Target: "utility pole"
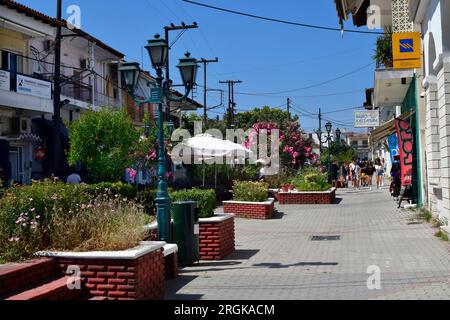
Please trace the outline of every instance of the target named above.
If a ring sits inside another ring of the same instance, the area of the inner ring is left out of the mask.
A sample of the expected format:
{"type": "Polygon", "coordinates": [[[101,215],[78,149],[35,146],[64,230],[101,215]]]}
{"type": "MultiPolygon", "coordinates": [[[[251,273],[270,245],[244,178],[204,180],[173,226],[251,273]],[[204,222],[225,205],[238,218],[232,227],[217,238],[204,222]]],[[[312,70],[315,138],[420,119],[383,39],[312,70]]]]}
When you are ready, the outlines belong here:
{"type": "Polygon", "coordinates": [[[290,98],[287,98],[287,111],[288,115],[287,120],[289,124],[291,118],[290,109],[290,105],[291,101],[290,98]]]}
{"type": "Polygon", "coordinates": [[[235,104],[234,95],[234,84],[238,84],[243,82],[239,80],[227,80],[225,81],[219,81],[219,83],[224,84],[228,84],[229,99],[227,117],[227,128],[230,128],[234,121],[234,113],[236,102],[235,104]]]}
{"type": "Polygon", "coordinates": [[[57,178],[61,172],[60,157],[62,154],[61,127],[61,119],[60,115],[61,101],[61,53],[62,31],[61,23],[62,19],[62,0],[57,0],[57,22],[55,44],[54,71],[54,76],[53,81],[54,81],[53,104],[53,121],[54,125],[53,146],[53,173],[57,178]]]}
{"type": "MultiPolygon", "coordinates": [[[[169,42],[169,35],[170,31],[176,31],[181,30],[181,31],[185,30],[198,28],[198,24],[194,21],[192,25],[187,25],[183,22],[182,21],[181,25],[176,26],[172,22],[170,26],[166,26],[164,27],[165,33],[165,39],[167,42],[168,48],[170,51],[171,47],[171,46],[169,42]]],[[[165,68],[166,69],[165,78],[166,81],[170,81],[170,54],[168,54],[167,57],[165,68]]],[[[165,116],[166,120],[170,120],[170,115],[171,111],[170,106],[170,102],[166,100],[166,109],[165,116]]]]}
{"type": "MultiPolygon", "coordinates": [[[[319,132],[322,132],[322,117],[321,108],[319,108],[319,116],[318,114],[319,120],[319,132]]],[[[319,138],[320,142],[319,140],[320,148],[320,154],[322,154],[322,149],[323,151],[322,144],[322,137],[321,134],[319,138]]]]}
{"type": "Polygon", "coordinates": [[[203,64],[204,78],[204,90],[203,94],[204,94],[203,100],[204,112],[204,122],[206,126],[207,124],[207,78],[207,67],[208,63],[218,63],[219,61],[217,57],[216,58],[211,60],[205,59],[203,58],[197,61],[198,62],[203,64]]]}

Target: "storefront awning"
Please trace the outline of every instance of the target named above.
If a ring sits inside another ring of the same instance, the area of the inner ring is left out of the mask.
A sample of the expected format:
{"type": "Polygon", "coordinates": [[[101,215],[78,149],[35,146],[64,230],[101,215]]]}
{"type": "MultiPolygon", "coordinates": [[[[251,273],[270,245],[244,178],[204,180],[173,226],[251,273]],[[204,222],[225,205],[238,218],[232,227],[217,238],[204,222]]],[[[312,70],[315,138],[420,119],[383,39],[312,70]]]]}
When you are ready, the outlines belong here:
{"type": "MultiPolygon", "coordinates": [[[[371,145],[382,140],[395,133],[396,131],[395,122],[395,118],[394,118],[371,132],[369,139],[371,145]]],[[[412,111],[408,111],[400,116],[399,119],[405,120],[409,118],[412,114],[413,113],[412,111]]]]}
{"type": "Polygon", "coordinates": [[[25,141],[40,142],[43,140],[38,135],[31,133],[24,133],[22,134],[15,134],[6,136],[5,139],[10,142],[17,141],[25,141]]]}

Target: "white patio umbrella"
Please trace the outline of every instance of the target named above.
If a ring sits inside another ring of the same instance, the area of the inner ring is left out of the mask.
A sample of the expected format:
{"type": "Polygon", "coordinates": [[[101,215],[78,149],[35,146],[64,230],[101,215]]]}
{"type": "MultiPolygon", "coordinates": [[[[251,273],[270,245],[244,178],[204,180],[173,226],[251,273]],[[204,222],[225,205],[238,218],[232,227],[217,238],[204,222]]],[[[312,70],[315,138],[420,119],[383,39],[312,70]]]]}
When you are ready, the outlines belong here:
{"type": "MultiPolygon", "coordinates": [[[[183,141],[181,144],[186,147],[191,148],[193,155],[198,157],[204,160],[214,159],[214,157],[234,156],[238,159],[245,159],[246,155],[251,155],[253,152],[241,145],[232,142],[228,140],[224,140],[216,138],[209,134],[201,134],[183,141]]],[[[215,186],[217,186],[216,179],[217,181],[217,176],[216,167],[215,168],[215,186]]],[[[205,183],[205,171],[203,171],[203,186],[205,183]]]]}

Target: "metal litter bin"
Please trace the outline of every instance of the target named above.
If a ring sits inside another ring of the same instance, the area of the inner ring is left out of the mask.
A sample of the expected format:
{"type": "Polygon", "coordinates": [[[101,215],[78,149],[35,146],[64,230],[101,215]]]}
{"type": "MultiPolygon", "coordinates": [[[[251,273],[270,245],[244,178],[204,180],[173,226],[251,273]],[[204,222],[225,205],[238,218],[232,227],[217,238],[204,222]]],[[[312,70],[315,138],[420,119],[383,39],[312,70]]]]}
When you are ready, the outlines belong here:
{"type": "Polygon", "coordinates": [[[195,262],[199,261],[199,214],[197,206],[197,202],[191,201],[186,201],[184,202],[177,202],[173,203],[173,240],[178,246],[178,256],[181,265],[186,266],[192,265],[195,262]]]}

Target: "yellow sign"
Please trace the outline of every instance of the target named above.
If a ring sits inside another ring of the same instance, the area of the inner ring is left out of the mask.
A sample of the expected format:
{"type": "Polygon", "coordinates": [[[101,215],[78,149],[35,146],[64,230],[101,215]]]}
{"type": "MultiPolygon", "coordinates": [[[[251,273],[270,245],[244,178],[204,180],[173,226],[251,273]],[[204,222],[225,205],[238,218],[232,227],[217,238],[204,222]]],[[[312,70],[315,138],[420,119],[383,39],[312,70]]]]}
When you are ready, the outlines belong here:
{"type": "Polygon", "coordinates": [[[408,32],[406,33],[393,33],[392,36],[393,51],[394,65],[394,69],[402,69],[421,68],[421,37],[419,32],[408,32]]]}

